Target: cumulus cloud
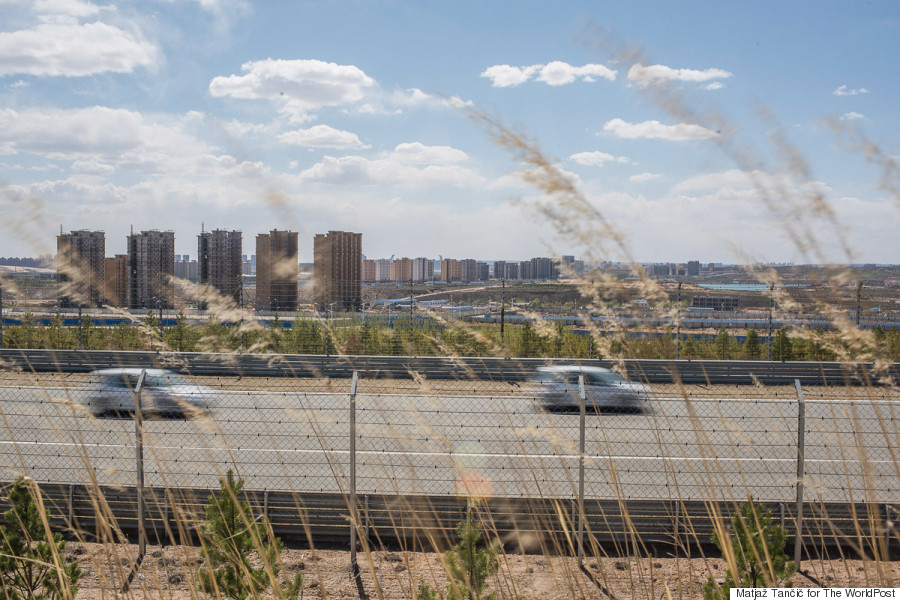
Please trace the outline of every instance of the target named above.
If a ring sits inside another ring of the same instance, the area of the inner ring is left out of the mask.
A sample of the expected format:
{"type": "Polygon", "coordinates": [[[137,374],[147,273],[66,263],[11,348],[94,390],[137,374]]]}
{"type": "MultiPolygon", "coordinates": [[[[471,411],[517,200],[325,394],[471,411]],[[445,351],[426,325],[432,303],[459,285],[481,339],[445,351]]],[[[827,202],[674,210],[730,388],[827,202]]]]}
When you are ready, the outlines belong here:
{"type": "Polygon", "coordinates": [[[635,183],[644,183],[655,180],[661,179],[663,175],[647,172],[638,174],[629,177],[629,181],[635,183]]]}
{"type": "Polygon", "coordinates": [[[107,72],[128,73],[139,67],[149,67],[159,62],[159,53],[156,47],[134,32],[128,32],[100,21],[81,25],[74,23],[48,23],[40,24],[31,29],[0,33],[0,75],[23,74],[42,76],[84,76],[107,72]]]}
{"type": "Polygon", "coordinates": [[[209,86],[210,93],[215,97],[229,97],[241,99],[266,99],[274,102],[295,121],[302,122],[310,119],[313,112],[322,108],[351,105],[363,101],[368,91],[376,86],[376,81],[354,65],[343,65],[315,60],[292,60],[266,59],[266,60],[247,62],[240,68],[244,74],[214,77],[209,86]]]}
{"type": "MultiPolygon", "coordinates": [[[[712,68],[703,70],[685,69],[677,69],[662,65],[653,65],[647,66],[636,64],[629,69],[627,76],[628,81],[643,86],[674,81],[702,83],[713,80],[731,78],[733,74],[722,69],[712,68]]],[[[708,87],[706,89],[719,89],[708,87]]],[[[716,82],[721,87],[721,82],[716,82]]]]}
{"type": "Polygon", "coordinates": [[[615,81],[616,71],[599,64],[589,64],[578,67],[561,61],[553,61],[544,65],[535,65],[520,67],[505,65],[499,65],[491,66],[481,73],[481,77],[491,79],[493,87],[508,87],[521,85],[537,74],[536,80],[552,86],[559,86],[572,83],[579,79],[586,82],[593,82],[600,78],[615,81]]]}
{"type": "Polygon", "coordinates": [[[645,138],[650,139],[662,139],[674,141],[699,140],[717,137],[717,133],[699,125],[683,123],[672,125],[666,125],[654,120],[637,123],[630,123],[618,118],[609,121],[604,125],[603,130],[622,138],[631,139],[645,138]]]}
{"type": "Polygon", "coordinates": [[[579,165],[588,166],[594,166],[601,167],[608,162],[616,162],[626,164],[632,162],[628,157],[617,157],[611,154],[599,151],[593,151],[591,152],[580,152],[572,155],[568,158],[579,165]]]}
{"type": "Polygon", "coordinates": [[[97,15],[101,9],[97,6],[89,2],[85,2],[81,0],[35,0],[31,10],[41,16],[42,20],[56,20],[63,19],[67,17],[84,18],[97,15]]]}
{"type": "Polygon", "coordinates": [[[4,132],[0,142],[0,154],[32,153],[59,160],[86,160],[91,157],[101,158],[107,162],[129,158],[129,153],[189,155],[207,151],[207,146],[183,131],[177,125],[147,121],[140,112],[96,106],[88,108],[69,110],[54,109],[17,111],[13,109],[0,110],[0,131],[4,132]]]}
{"type": "Polygon", "coordinates": [[[841,85],[831,93],[837,96],[853,96],[857,95],[866,94],[870,92],[866,88],[850,89],[845,85],[841,85]]]}
{"type": "Polygon", "coordinates": [[[339,149],[349,149],[368,148],[369,146],[363,144],[355,133],[336,129],[326,125],[318,125],[307,129],[300,129],[284,133],[278,136],[279,140],[287,144],[311,147],[339,149]]]}
{"type": "Polygon", "coordinates": [[[532,76],[540,67],[539,65],[524,67],[517,67],[509,65],[496,65],[488,68],[479,76],[491,79],[493,87],[504,87],[517,86],[529,80],[532,76]]]}
{"type": "Polygon", "coordinates": [[[542,67],[537,78],[538,81],[542,81],[551,86],[559,86],[569,84],[579,79],[588,82],[594,82],[598,77],[610,80],[615,80],[616,72],[602,65],[596,64],[590,64],[579,67],[573,66],[567,63],[559,61],[554,61],[542,67]]]}
{"type": "Polygon", "coordinates": [[[840,120],[846,121],[859,120],[866,118],[860,113],[851,111],[851,112],[846,113],[840,117],[840,120]]]}
{"type": "Polygon", "coordinates": [[[459,163],[468,159],[467,154],[460,150],[447,146],[427,146],[419,142],[410,142],[398,144],[391,155],[392,158],[406,164],[422,164],[443,165],[459,163]]]}
{"type": "Polygon", "coordinates": [[[468,158],[464,152],[445,146],[427,146],[418,142],[400,144],[389,154],[383,158],[371,159],[362,156],[326,157],[320,162],[298,174],[300,183],[321,183],[335,185],[362,185],[395,186],[405,188],[422,188],[436,186],[446,186],[462,188],[478,188],[484,185],[485,179],[474,171],[459,164],[468,158]]]}

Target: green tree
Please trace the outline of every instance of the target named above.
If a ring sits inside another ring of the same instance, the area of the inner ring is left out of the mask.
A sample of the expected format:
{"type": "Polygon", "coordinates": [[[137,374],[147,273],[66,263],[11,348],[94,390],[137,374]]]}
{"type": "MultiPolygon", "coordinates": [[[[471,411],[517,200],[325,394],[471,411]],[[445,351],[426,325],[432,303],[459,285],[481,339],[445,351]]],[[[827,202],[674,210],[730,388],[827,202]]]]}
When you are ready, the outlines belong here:
{"type": "Polygon", "coordinates": [[[779,361],[788,361],[793,359],[793,352],[791,340],[788,336],[786,328],[782,327],[776,333],[773,339],[771,348],[772,360],[779,361]]]}
{"type": "MultiPolygon", "coordinates": [[[[229,469],[225,478],[220,479],[220,493],[218,499],[214,494],[210,496],[205,510],[207,518],[199,532],[208,564],[199,568],[200,589],[207,594],[217,597],[226,597],[235,600],[243,600],[249,596],[254,599],[261,598],[270,587],[279,585],[277,578],[279,572],[278,559],[282,544],[272,533],[266,521],[257,522],[252,515],[248,502],[240,499],[243,489],[243,479],[235,479],[233,471],[229,469]],[[262,568],[255,568],[250,558],[254,553],[262,563],[262,568]]],[[[277,596],[296,599],[302,587],[302,575],[297,573],[293,582],[285,586],[277,596]]]]}
{"type": "Polygon", "coordinates": [[[82,573],[76,561],[62,564],[66,543],[59,532],[48,535],[49,512],[40,508],[34,495],[41,493],[32,482],[20,477],[14,482],[7,499],[12,507],[3,514],[7,526],[0,526],[0,579],[3,600],[42,600],[73,599],[78,591],[77,584],[82,573]]]}
{"type": "Polygon", "coordinates": [[[723,328],[718,331],[714,342],[716,357],[717,359],[726,360],[730,358],[731,338],[726,329],[723,328]]]}
{"type": "Polygon", "coordinates": [[[761,351],[758,334],[755,329],[749,329],[747,332],[746,339],[744,345],[744,353],[747,358],[751,360],[758,360],[761,355],[761,351]]]}
{"type": "Polygon", "coordinates": [[[747,502],[741,504],[731,523],[731,531],[720,537],[718,530],[713,536],[712,541],[729,563],[729,570],[722,585],[718,584],[710,577],[704,587],[704,595],[707,600],[729,598],[729,590],[734,587],[791,587],[790,579],[796,570],[796,565],[785,552],[786,534],[782,526],[772,523],[772,512],[761,508],[751,497],[747,502]]]}
{"type": "Polygon", "coordinates": [[[187,318],[183,310],[180,310],[176,318],[176,324],[172,327],[168,328],[166,332],[166,340],[170,348],[178,352],[188,352],[196,350],[195,334],[187,322],[187,318]]]}

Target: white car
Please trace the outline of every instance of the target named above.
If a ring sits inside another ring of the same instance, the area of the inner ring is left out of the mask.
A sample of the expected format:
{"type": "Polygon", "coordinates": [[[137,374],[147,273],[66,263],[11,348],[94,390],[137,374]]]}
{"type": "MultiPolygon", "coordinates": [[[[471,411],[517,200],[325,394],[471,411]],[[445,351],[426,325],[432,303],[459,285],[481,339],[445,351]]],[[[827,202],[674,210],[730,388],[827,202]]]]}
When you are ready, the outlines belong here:
{"type": "Polygon", "coordinates": [[[644,410],[651,394],[651,388],[643,384],[630,382],[621,376],[606,368],[574,365],[538,367],[529,378],[525,387],[526,392],[531,394],[547,409],[571,409],[578,408],[580,404],[579,387],[579,376],[583,374],[586,394],[586,407],[590,410],[609,410],[639,412],[644,410]]]}
{"type": "MultiPolygon", "coordinates": [[[[170,371],[159,369],[146,369],[146,374],[141,391],[141,402],[142,414],[148,417],[181,418],[190,418],[208,412],[210,402],[215,391],[210,388],[192,383],[188,378],[170,371]]],[[[90,374],[96,380],[90,387],[86,404],[91,413],[99,417],[131,416],[135,412],[134,390],[142,370],[138,368],[115,368],[95,371],[90,374]]]]}

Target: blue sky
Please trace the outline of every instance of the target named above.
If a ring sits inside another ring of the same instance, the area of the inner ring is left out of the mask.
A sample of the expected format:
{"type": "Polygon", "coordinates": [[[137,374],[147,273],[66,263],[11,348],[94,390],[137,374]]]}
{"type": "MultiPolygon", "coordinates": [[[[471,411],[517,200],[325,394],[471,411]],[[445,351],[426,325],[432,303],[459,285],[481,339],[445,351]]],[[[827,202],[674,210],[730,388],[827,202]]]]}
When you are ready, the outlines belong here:
{"type": "Polygon", "coordinates": [[[274,228],[300,231],[301,260],[311,259],[313,234],[333,230],[362,231],[364,252],[370,257],[409,256],[508,259],[554,254],[587,255],[593,242],[562,235],[534,207],[554,204],[518,176],[526,167],[497,145],[468,117],[471,110],[484,110],[528,134],[593,207],[627,238],[627,252],[594,252],[610,260],[733,262],[898,262],[900,201],[882,181],[883,171],[847,145],[859,132],[878,145],[888,161],[898,152],[900,13],[895,2],[485,2],[150,0],[139,2],[87,2],[80,0],[0,1],[0,256],[53,253],[58,229],[105,229],[108,255],[123,252],[128,229],[173,229],[178,253],[195,255],[200,226],[243,230],[245,254],[254,253],[254,235],[274,228]],[[821,210],[813,218],[796,207],[813,205],[821,210]]]}

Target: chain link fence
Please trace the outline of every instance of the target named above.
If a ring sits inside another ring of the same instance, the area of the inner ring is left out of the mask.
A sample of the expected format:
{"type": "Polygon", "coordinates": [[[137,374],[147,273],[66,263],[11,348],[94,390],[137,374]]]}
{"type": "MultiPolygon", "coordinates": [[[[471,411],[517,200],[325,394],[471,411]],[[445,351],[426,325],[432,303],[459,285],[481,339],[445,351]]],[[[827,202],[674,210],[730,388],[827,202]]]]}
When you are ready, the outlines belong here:
{"type": "MultiPolygon", "coordinates": [[[[742,500],[750,496],[762,501],[787,502],[796,499],[800,458],[807,501],[892,503],[900,501],[899,409],[894,388],[809,388],[742,386],[648,386],[637,407],[597,402],[598,387],[587,384],[585,414],[579,413],[577,384],[565,390],[571,405],[556,411],[542,382],[359,380],[354,415],[350,409],[350,380],[205,377],[160,379],[150,370],[142,395],[144,416],[142,431],[145,484],[157,488],[213,488],[229,468],[245,479],[247,489],[335,493],[350,492],[350,463],[356,460],[355,492],[362,494],[574,499],[582,486],[585,499],[664,500],[742,500]],[[351,455],[351,425],[355,428],[355,446],[351,455]]],[[[0,478],[9,481],[24,473],[40,482],[129,486],[135,481],[136,435],[133,392],[97,375],[37,376],[9,372],[0,383],[0,478]]]]}

